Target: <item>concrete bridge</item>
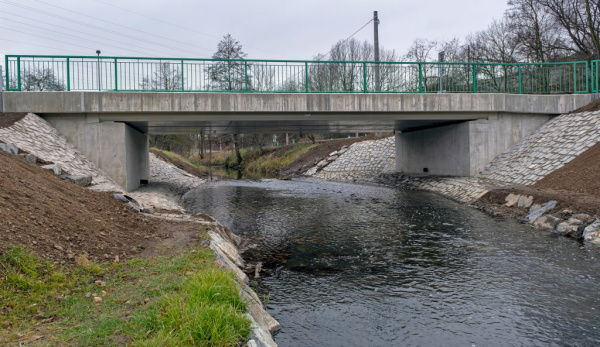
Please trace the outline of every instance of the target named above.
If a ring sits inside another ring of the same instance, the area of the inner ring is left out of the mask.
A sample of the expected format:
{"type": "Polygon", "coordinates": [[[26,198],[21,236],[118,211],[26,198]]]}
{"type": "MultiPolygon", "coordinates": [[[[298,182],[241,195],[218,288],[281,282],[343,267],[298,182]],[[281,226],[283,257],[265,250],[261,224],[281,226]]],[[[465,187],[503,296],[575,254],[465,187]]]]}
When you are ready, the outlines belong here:
{"type": "Polygon", "coordinates": [[[2,97],[5,112],[33,112],[43,117],[65,135],[74,145],[127,190],[138,188],[140,181],[149,179],[148,134],[215,133],[243,133],[281,131],[324,132],[396,132],[397,170],[409,174],[421,174],[471,176],[481,171],[486,164],[554,116],[571,111],[592,101],[591,94],[533,95],[503,94],[343,94],[330,93],[316,94],[281,93],[265,94],[243,93],[218,93],[88,92],[3,92],[2,97]]]}

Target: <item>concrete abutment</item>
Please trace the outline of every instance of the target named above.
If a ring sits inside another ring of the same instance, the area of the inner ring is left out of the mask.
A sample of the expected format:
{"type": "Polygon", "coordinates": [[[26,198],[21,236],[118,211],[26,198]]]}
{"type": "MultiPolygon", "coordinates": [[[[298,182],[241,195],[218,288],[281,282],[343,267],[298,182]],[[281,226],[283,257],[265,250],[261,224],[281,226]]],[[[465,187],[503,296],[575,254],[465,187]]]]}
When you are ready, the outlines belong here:
{"type": "Polygon", "coordinates": [[[44,118],[66,137],[80,151],[127,191],[131,191],[139,187],[142,180],[146,181],[150,178],[149,157],[149,144],[147,135],[124,123],[112,122],[99,122],[97,117],[69,114],[45,115],[44,118]]]}
{"type": "Polygon", "coordinates": [[[469,177],[477,175],[495,158],[506,151],[513,145],[525,138],[553,117],[549,115],[529,114],[500,113],[495,116],[491,116],[486,120],[477,120],[422,130],[399,133],[395,134],[396,144],[396,170],[405,174],[418,175],[464,176],[469,177]]]}

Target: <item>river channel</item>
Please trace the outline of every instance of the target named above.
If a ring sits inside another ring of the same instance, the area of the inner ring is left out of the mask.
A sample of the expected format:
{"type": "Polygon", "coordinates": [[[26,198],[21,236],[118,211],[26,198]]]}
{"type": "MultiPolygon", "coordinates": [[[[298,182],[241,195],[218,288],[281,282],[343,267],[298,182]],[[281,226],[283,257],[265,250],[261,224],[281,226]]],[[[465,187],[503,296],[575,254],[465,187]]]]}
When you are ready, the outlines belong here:
{"type": "Polygon", "coordinates": [[[260,254],[262,249],[276,260],[263,258],[265,269],[255,283],[261,296],[268,297],[268,311],[284,326],[274,339],[281,346],[600,346],[600,249],[529,227],[507,219],[493,218],[477,210],[433,194],[380,187],[309,180],[280,181],[276,180],[248,181],[241,180],[211,183],[188,193],[184,200],[189,212],[202,212],[212,215],[235,232],[253,243],[250,253],[260,254]]]}

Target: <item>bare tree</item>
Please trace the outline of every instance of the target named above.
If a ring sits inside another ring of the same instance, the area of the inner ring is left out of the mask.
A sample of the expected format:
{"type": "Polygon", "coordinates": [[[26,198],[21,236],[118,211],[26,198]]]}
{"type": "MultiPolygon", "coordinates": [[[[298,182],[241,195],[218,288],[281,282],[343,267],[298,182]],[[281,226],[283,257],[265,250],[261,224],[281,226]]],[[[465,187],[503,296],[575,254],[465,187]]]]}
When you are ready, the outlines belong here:
{"type": "Polygon", "coordinates": [[[179,63],[161,62],[152,74],[152,77],[144,77],[140,85],[141,89],[146,90],[166,91],[169,90],[182,90],[182,73],[179,63]]]}
{"type": "MultiPolygon", "coordinates": [[[[65,87],[56,76],[53,70],[49,68],[45,68],[41,69],[37,69],[27,70],[22,74],[21,82],[21,86],[22,90],[29,91],[63,91],[66,89],[65,87]]],[[[11,88],[16,88],[16,86],[11,86],[11,88]]]]}
{"type": "MultiPolygon", "coordinates": [[[[330,51],[329,57],[327,61],[320,62],[326,56],[322,55],[316,55],[315,62],[309,68],[309,86],[310,90],[321,91],[341,91],[346,92],[363,90],[366,79],[368,89],[374,90],[370,87],[375,85],[374,74],[374,48],[372,44],[366,41],[362,42],[355,39],[345,41],[341,41],[334,45],[330,51]],[[361,62],[370,62],[365,65],[361,62]]],[[[398,74],[393,73],[395,69],[390,65],[384,64],[380,64],[380,84],[383,91],[392,90],[398,87],[398,74]]],[[[397,61],[399,58],[395,51],[380,48],[380,58],[381,62],[397,61]]]]}
{"type": "Polygon", "coordinates": [[[224,90],[228,91],[237,90],[245,90],[246,82],[245,62],[239,60],[246,58],[247,54],[242,51],[242,45],[229,34],[226,34],[217,46],[217,50],[212,57],[214,59],[223,59],[223,61],[218,61],[213,65],[207,68],[207,72],[211,81],[212,89],[217,90],[224,90]]]}
{"type": "Polygon", "coordinates": [[[600,42],[598,42],[598,30],[600,23],[600,5],[597,1],[581,0],[538,0],[540,4],[550,13],[554,19],[560,26],[566,38],[564,49],[571,53],[572,58],[577,59],[585,59],[600,58],[600,42]]]}
{"type": "MultiPolygon", "coordinates": [[[[212,55],[213,59],[223,59],[222,61],[218,61],[213,65],[207,68],[213,88],[213,89],[218,90],[234,91],[245,90],[247,84],[246,67],[245,62],[240,60],[245,58],[248,55],[242,51],[242,45],[229,34],[226,34],[217,46],[217,51],[212,55]]],[[[242,157],[240,151],[239,136],[233,133],[232,138],[235,148],[237,163],[239,166],[242,162],[242,157]]]]}

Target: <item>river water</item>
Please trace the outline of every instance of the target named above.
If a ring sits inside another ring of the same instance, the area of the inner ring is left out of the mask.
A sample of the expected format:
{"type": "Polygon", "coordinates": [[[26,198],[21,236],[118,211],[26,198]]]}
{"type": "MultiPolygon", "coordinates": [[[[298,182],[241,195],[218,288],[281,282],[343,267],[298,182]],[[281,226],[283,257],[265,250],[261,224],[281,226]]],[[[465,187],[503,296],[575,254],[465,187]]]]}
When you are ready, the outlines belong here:
{"type": "Polygon", "coordinates": [[[261,181],[223,181],[204,186],[187,194],[185,204],[188,210],[208,213],[239,235],[251,239],[258,247],[248,252],[255,257],[265,251],[265,270],[255,284],[261,296],[268,296],[268,310],[284,327],[274,338],[280,346],[600,346],[600,249],[504,219],[495,219],[479,211],[433,194],[380,187],[307,180],[282,181],[265,180],[261,181]]]}

